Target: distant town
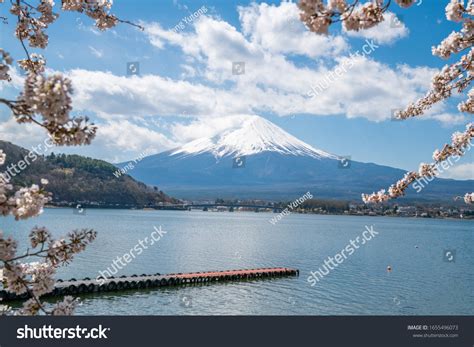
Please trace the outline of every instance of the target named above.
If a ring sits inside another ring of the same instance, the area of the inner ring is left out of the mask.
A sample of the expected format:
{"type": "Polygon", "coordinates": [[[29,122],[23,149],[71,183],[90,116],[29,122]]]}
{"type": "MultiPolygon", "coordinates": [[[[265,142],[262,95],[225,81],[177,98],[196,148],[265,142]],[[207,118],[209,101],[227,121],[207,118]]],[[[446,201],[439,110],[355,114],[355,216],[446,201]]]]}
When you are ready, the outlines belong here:
{"type": "Polygon", "coordinates": [[[73,203],[65,201],[52,203],[49,207],[71,207],[81,211],[88,208],[142,209],[149,210],[177,210],[181,211],[200,210],[207,212],[236,212],[279,213],[287,209],[290,213],[307,214],[338,215],[369,216],[413,217],[422,218],[443,218],[474,219],[474,208],[468,205],[440,205],[416,203],[394,204],[365,205],[361,203],[333,200],[310,199],[297,206],[293,207],[291,201],[283,202],[270,202],[262,200],[233,200],[215,199],[217,200],[182,201],[178,203],[163,202],[153,205],[114,204],[89,201],[82,201],[73,203]]]}

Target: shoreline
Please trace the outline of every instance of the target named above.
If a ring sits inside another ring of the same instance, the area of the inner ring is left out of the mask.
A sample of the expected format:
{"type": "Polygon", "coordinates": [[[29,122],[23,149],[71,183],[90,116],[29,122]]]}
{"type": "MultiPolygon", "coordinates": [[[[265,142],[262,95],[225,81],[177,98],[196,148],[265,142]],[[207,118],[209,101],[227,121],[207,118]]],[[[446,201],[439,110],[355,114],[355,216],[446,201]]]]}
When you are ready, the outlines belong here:
{"type": "MultiPolygon", "coordinates": [[[[404,218],[420,219],[461,220],[474,220],[474,215],[460,217],[452,216],[438,216],[428,215],[428,216],[392,214],[350,213],[337,213],[333,212],[321,213],[305,211],[300,212],[293,210],[291,214],[304,215],[352,216],[359,217],[381,217],[404,218]]],[[[155,211],[173,211],[192,212],[189,209],[167,208],[133,207],[117,206],[80,206],[84,209],[105,210],[127,210],[146,211],[150,212],[155,211]]],[[[254,213],[267,213],[272,215],[276,215],[279,213],[272,211],[270,207],[269,210],[264,210],[256,212],[251,210],[215,211],[211,210],[193,209],[191,210],[209,213],[239,213],[243,212],[254,213]]],[[[70,209],[75,210],[77,207],[52,205],[47,205],[44,209],[70,209]]]]}

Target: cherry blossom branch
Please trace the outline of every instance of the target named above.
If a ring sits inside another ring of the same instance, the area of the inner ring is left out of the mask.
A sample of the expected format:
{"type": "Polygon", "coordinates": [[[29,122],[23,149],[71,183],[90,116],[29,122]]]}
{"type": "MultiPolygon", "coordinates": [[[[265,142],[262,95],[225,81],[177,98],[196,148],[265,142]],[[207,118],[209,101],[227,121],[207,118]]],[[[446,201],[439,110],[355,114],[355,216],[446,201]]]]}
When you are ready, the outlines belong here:
{"type": "MultiPolygon", "coordinates": [[[[7,260],[1,259],[4,263],[12,262],[16,261],[30,257],[40,256],[41,258],[44,253],[48,254],[45,258],[49,258],[49,253],[50,254],[54,254],[60,247],[58,245],[45,248],[45,242],[41,242],[41,249],[35,252],[31,253],[28,248],[25,254],[7,260]]],[[[60,246],[64,248],[72,248],[75,244],[84,242],[87,244],[95,238],[96,234],[92,229],[84,229],[79,232],[77,237],[72,241],[68,243],[62,244],[60,246]]]]}
{"type": "MultiPolygon", "coordinates": [[[[353,1],[350,5],[344,0],[328,0],[327,5],[323,4],[323,0],[300,0],[298,6],[302,11],[300,18],[310,30],[319,34],[328,34],[328,30],[330,25],[341,21],[345,29],[349,31],[351,30],[358,31],[362,29],[367,29],[377,25],[384,20],[383,14],[387,11],[391,4],[391,0],[388,0],[386,4],[384,0],[379,0],[365,3],[359,6],[360,0],[353,1]]],[[[405,0],[396,0],[400,5],[405,0]]]]}
{"type": "MultiPolygon", "coordinates": [[[[460,93],[464,91],[470,84],[474,78],[474,77],[469,75],[462,79],[451,84],[445,84],[441,86],[438,90],[433,90],[429,92],[426,96],[409,105],[406,109],[402,111],[398,111],[394,116],[398,119],[405,119],[419,116],[424,115],[424,111],[430,109],[434,104],[451,97],[453,90],[456,90],[460,93]]],[[[466,111],[460,110],[462,112],[466,111]]]]}
{"type": "MultiPolygon", "coordinates": [[[[355,0],[353,4],[349,6],[349,10],[347,12],[349,13],[345,16],[347,17],[342,18],[342,20],[340,19],[338,20],[343,21],[349,18],[352,14],[353,13],[356,6],[359,2],[359,0],[355,0]]],[[[342,12],[341,14],[338,16],[342,16],[342,12]]]]}
{"type": "MultiPolygon", "coordinates": [[[[458,32],[453,32],[436,47],[432,47],[432,54],[447,59],[453,55],[469,50],[458,62],[451,65],[447,65],[433,77],[431,88],[425,96],[410,104],[402,111],[397,112],[396,116],[400,119],[405,119],[422,115],[435,104],[451,97],[454,90],[461,94],[470,86],[474,77],[474,51],[472,47],[474,42],[474,0],[469,0],[466,7],[464,0],[450,0],[446,7],[446,18],[451,21],[462,23],[462,29],[458,32]]],[[[390,0],[384,6],[385,0],[368,1],[362,4],[355,0],[350,6],[346,0],[300,0],[298,5],[302,12],[300,18],[310,30],[318,34],[327,34],[329,26],[339,20],[346,31],[357,31],[373,27],[381,23],[384,19],[383,15],[391,4],[390,0]]],[[[377,193],[361,195],[366,203],[382,202],[404,195],[407,188],[416,180],[425,177],[432,177],[436,175],[436,165],[454,155],[462,155],[465,149],[456,146],[460,133],[454,133],[452,145],[445,145],[441,151],[435,151],[433,155],[435,161],[430,164],[421,164],[418,172],[408,172],[405,177],[389,188],[386,194],[384,189],[377,193]]],[[[474,87],[467,94],[468,99],[458,105],[458,111],[474,114],[474,87]]],[[[413,5],[416,0],[394,0],[400,7],[407,8],[413,5]]],[[[466,203],[474,203],[474,193],[467,193],[464,198],[466,203]]],[[[468,136],[472,137],[472,123],[469,123],[464,138],[468,136]]]]}
{"type": "MultiPolygon", "coordinates": [[[[2,103],[9,107],[14,114],[17,112],[16,109],[18,107],[19,101],[15,100],[9,100],[2,98],[0,98],[0,103],[2,103]]],[[[25,115],[26,118],[27,116],[27,122],[32,122],[39,126],[43,127],[43,128],[47,129],[45,125],[39,122],[29,115],[25,115]]]]}
{"type": "MultiPolygon", "coordinates": [[[[355,0],[353,4],[349,6],[349,10],[345,11],[347,12],[347,14],[344,18],[340,18],[337,20],[333,21],[333,23],[338,22],[342,22],[349,19],[352,15],[353,14],[357,4],[359,3],[359,0],[355,0]]],[[[392,0],[388,0],[387,4],[381,7],[380,11],[382,12],[380,13],[385,13],[388,9],[390,7],[391,1],[392,0]]],[[[367,21],[367,19],[360,18],[359,20],[362,22],[365,21],[367,21]]],[[[343,13],[339,13],[339,16],[342,17],[343,13]]]]}
{"type": "Polygon", "coordinates": [[[38,251],[34,252],[27,250],[25,254],[19,256],[15,256],[17,245],[15,241],[11,238],[4,239],[0,230],[0,260],[4,265],[3,277],[6,290],[19,295],[27,293],[30,299],[25,302],[20,313],[25,314],[36,314],[39,310],[46,314],[56,314],[72,312],[76,302],[70,298],[65,298],[65,302],[58,304],[52,311],[46,310],[39,297],[52,291],[55,283],[53,276],[57,267],[66,264],[73,259],[74,254],[78,253],[84,250],[86,246],[92,242],[97,235],[95,231],[89,229],[85,229],[68,234],[69,242],[67,242],[63,239],[59,240],[53,240],[49,231],[45,228],[41,228],[35,227],[30,234],[30,241],[33,248],[41,247],[38,251]],[[19,264],[18,261],[23,259],[35,257],[45,258],[44,262],[39,263],[19,264]],[[47,242],[50,247],[44,247],[47,242]],[[26,278],[31,276],[31,280],[26,278]]]}
{"type": "Polygon", "coordinates": [[[26,2],[27,1],[21,0],[17,0],[17,4],[19,4],[19,2],[20,2],[25,5],[29,7],[29,8],[34,10],[38,10],[39,9],[35,7],[26,2]]]}
{"type": "Polygon", "coordinates": [[[102,2],[95,2],[81,1],[73,2],[63,1],[62,5],[62,9],[66,11],[76,11],[85,14],[96,21],[96,25],[100,30],[104,30],[110,28],[114,26],[118,23],[122,23],[126,24],[131,25],[138,28],[143,31],[144,29],[143,27],[130,21],[117,18],[115,15],[109,14],[109,9],[110,11],[112,5],[112,1],[106,0],[102,2]]]}
{"type": "MultiPolygon", "coordinates": [[[[40,310],[47,315],[51,314],[51,312],[48,312],[44,307],[37,296],[33,293],[29,286],[29,284],[27,281],[23,280],[24,279],[20,277],[19,276],[18,281],[22,286],[32,300],[36,303],[37,307],[37,311],[40,310]]],[[[3,261],[4,263],[5,269],[8,271],[13,272],[13,270],[9,263],[10,262],[3,261]]]]}
{"type": "Polygon", "coordinates": [[[31,59],[29,52],[26,47],[24,43],[23,39],[19,39],[20,42],[27,56],[28,60],[32,60],[31,59]]]}
{"type": "Polygon", "coordinates": [[[0,98],[0,103],[2,103],[6,105],[11,108],[12,106],[13,108],[14,104],[18,101],[5,99],[4,98],[0,98]]]}
{"type": "Polygon", "coordinates": [[[123,20],[118,18],[117,19],[118,22],[130,25],[136,27],[142,31],[146,30],[145,29],[144,27],[140,25],[127,20],[123,20]]]}
{"type": "MultiPolygon", "coordinates": [[[[417,180],[424,178],[431,179],[438,175],[437,168],[439,164],[450,159],[452,157],[461,157],[474,145],[470,142],[474,137],[474,123],[471,123],[466,126],[466,129],[464,133],[457,132],[453,134],[451,144],[445,144],[442,150],[436,150],[433,155],[434,162],[427,164],[421,162],[418,172],[413,171],[408,173],[400,180],[395,184],[389,187],[388,192],[383,189],[376,193],[368,194],[362,194],[362,200],[366,203],[378,203],[387,201],[391,199],[397,198],[405,195],[406,189],[417,180]]],[[[464,198],[466,203],[473,203],[473,193],[467,193],[464,198]]]]}

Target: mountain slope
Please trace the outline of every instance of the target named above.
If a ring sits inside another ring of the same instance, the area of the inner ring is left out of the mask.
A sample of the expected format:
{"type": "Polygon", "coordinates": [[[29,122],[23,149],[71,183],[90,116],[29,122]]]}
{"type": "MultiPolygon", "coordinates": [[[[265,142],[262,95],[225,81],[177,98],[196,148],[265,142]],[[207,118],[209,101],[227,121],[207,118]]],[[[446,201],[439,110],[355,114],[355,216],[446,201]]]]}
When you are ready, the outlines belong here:
{"type": "Polygon", "coordinates": [[[39,156],[25,149],[8,142],[0,141],[0,147],[7,155],[7,162],[0,168],[0,172],[5,172],[11,179],[12,184],[16,186],[24,186],[39,182],[42,178],[49,179],[47,190],[53,194],[53,203],[72,204],[80,202],[84,204],[104,206],[129,207],[142,207],[157,204],[161,202],[172,202],[176,201],[157,189],[151,188],[127,175],[123,175],[117,178],[114,174],[117,170],[115,166],[107,162],[75,155],[59,155],[39,156]],[[21,161],[30,163],[22,170],[18,169],[21,161]]]}
{"type": "MultiPolygon", "coordinates": [[[[178,148],[145,158],[138,163],[131,174],[136,178],[149,184],[158,184],[169,193],[181,198],[197,199],[202,198],[239,198],[282,199],[298,197],[308,191],[318,198],[331,198],[360,200],[361,193],[369,193],[389,186],[405,175],[404,170],[374,164],[351,161],[347,166],[341,164],[340,157],[315,148],[301,141],[270,122],[257,116],[245,118],[240,128],[228,130],[217,136],[199,139],[178,148]]],[[[446,200],[452,201],[453,196],[460,195],[472,190],[474,182],[438,179],[430,183],[419,195],[411,187],[407,197],[421,201],[446,200]]],[[[123,167],[126,163],[117,165],[123,167]]]]}

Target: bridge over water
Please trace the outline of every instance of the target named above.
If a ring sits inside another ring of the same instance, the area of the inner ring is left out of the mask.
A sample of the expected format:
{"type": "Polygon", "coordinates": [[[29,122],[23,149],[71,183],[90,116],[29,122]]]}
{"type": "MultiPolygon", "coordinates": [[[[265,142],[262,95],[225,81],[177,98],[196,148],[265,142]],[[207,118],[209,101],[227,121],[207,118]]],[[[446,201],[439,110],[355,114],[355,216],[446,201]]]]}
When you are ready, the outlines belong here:
{"type": "Polygon", "coordinates": [[[169,205],[157,206],[157,209],[164,210],[184,210],[199,209],[203,210],[216,209],[221,207],[225,207],[230,211],[240,208],[245,208],[253,210],[257,212],[260,210],[270,209],[274,212],[279,213],[284,209],[280,207],[275,207],[266,205],[248,204],[237,204],[215,203],[208,203],[206,204],[177,204],[169,205]]]}

